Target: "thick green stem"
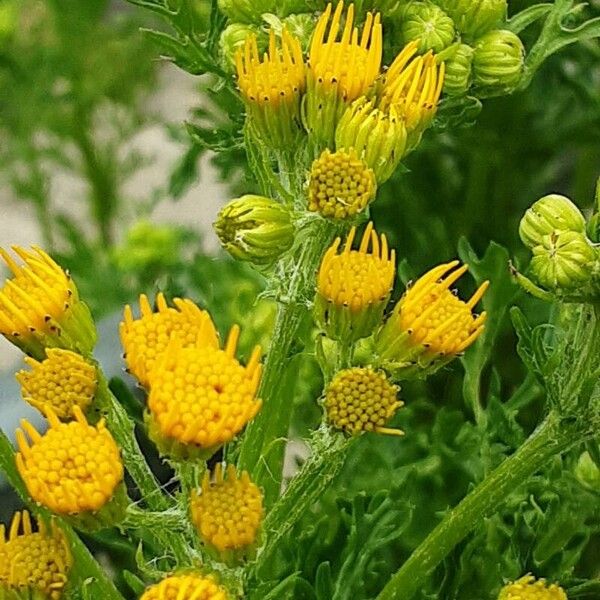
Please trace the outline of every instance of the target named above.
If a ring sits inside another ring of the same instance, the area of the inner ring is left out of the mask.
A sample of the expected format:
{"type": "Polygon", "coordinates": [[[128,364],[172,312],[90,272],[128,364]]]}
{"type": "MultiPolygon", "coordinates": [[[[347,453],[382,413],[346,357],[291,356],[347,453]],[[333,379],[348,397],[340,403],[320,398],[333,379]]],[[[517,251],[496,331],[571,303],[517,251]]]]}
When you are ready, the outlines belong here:
{"type": "Polygon", "coordinates": [[[591,437],[593,431],[583,430],[583,425],[570,425],[562,422],[556,413],[551,412],[542,424],[520,448],[497,468],[456,506],[428,536],[392,578],[378,596],[376,600],[410,600],[436,566],[487,516],[497,510],[512,491],[547,462],[550,458],[583,441],[587,436],[591,437]]]}
{"type": "Polygon", "coordinates": [[[284,280],[284,286],[280,291],[280,302],[271,344],[265,364],[259,395],[263,402],[261,411],[249,426],[243,441],[238,462],[240,467],[251,472],[255,481],[263,488],[267,506],[272,504],[280,492],[285,444],[290,424],[292,401],[283,388],[283,373],[295,351],[292,346],[297,340],[299,331],[314,296],[314,279],[322,255],[334,236],[337,227],[327,221],[316,219],[307,224],[298,234],[299,244],[290,264],[290,272],[284,280]]]}

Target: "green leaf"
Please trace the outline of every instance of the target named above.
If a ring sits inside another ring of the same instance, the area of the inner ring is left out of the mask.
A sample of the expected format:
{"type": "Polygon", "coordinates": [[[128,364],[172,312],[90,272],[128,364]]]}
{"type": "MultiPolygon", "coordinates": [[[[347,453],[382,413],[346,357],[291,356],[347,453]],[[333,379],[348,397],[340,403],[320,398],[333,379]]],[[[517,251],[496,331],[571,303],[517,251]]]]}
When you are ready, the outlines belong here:
{"type": "Polygon", "coordinates": [[[518,13],[508,20],[507,29],[516,34],[518,34],[536,21],[545,17],[549,14],[553,7],[553,3],[542,3],[530,6],[518,13]]]}

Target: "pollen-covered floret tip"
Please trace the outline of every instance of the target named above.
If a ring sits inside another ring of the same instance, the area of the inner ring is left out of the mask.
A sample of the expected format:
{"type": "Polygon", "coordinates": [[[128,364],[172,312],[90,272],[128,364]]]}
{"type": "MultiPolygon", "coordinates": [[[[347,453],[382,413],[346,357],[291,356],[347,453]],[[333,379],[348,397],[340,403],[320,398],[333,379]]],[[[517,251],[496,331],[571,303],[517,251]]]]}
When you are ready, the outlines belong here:
{"type": "Polygon", "coordinates": [[[0,526],[0,591],[3,587],[14,591],[26,588],[31,592],[36,592],[51,600],[60,600],[72,562],[72,558],[68,543],[61,529],[53,522],[48,529],[41,520],[35,532],[29,513],[24,511],[15,513],[6,540],[4,525],[0,526]]]}
{"type": "Polygon", "coordinates": [[[21,386],[23,397],[27,402],[45,413],[46,407],[50,407],[61,420],[67,420],[73,417],[73,409],[76,405],[84,411],[89,407],[95,395],[97,386],[97,374],[96,367],[80,355],[71,351],[57,348],[51,348],[46,351],[46,358],[39,362],[29,357],[24,358],[27,365],[31,367],[30,371],[23,370],[17,373],[16,377],[21,386]]]}
{"type": "Polygon", "coordinates": [[[229,465],[224,473],[221,463],[216,466],[212,482],[208,471],[204,477],[201,488],[198,492],[193,492],[191,498],[191,509],[192,519],[200,536],[205,543],[221,552],[243,550],[253,545],[256,541],[263,514],[262,493],[252,481],[245,470],[239,476],[234,465],[229,465]]]}
{"type": "Polygon", "coordinates": [[[556,584],[549,584],[543,579],[536,580],[534,576],[528,574],[515,581],[504,586],[500,592],[497,600],[568,600],[567,595],[563,588],[556,584]]]}
{"type": "Polygon", "coordinates": [[[373,171],[356,153],[353,147],[347,150],[343,149],[332,152],[327,149],[312,163],[309,179],[309,196],[308,207],[310,211],[317,212],[325,217],[335,219],[350,219],[365,209],[368,204],[374,199],[376,191],[376,180],[373,171]]]}
{"type": "Polygon", "coordinates": [[[229,600],[230,596],[225,589],[217,583],[213,577],[200,574],[188,573],[184,573],[177,575],[172,575],[167,577],[158,583],[148,588],[141,597],[140,600],[229,600]]]}
{"type": "Polygon", "coordinates": [[[22,420],[16,435],[19,449],[16,456],[17,467],[32,498],[57,514],[72,515],[98,511],[109,503],[123,479],[124,471],[119,449],[102,419],[96,426],[89,425],[79,406],[73,406],[74,421],[61,423],[52,408],[47,406],[45,411],[50,427],[42,436],[27,420],[22,420]]]}
{"type": "Polygon", "coordinates": [[[327,420],[330,425],[352,435],[357,435],[366,431],[396,435],[403,435],[401,430],[386,427],[386,424],[403,404],[398,398],[399,387],[390,382],[385,374],[368,367],[355,367],[338,372],[326,388],[324,403],[327,420]]]}
{"type": "Polygon", "coordinates": [[[175,298],[173,302],[174,306],[169,306],[163,294],[159,293],[156,298],[156,308],[152,307],[147,297],[143,294],[139,298],[140,317],[136,319],[130,306],[125,306],[124,317],[119,330],[127,367],[143,386],[149,386],[152,372],[156,365],[158,359],[165,351],[173,334],[176,334],[183,347],[201,345],[218,348],[218,335],[209,313],[201,309],[190,299],[175,298]]]}

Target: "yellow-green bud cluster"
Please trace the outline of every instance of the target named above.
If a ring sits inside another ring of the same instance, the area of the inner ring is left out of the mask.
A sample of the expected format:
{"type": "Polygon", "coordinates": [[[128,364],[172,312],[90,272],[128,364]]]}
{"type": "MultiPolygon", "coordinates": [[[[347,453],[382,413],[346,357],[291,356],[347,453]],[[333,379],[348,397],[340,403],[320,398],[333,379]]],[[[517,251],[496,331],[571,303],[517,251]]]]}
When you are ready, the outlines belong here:
{"type": "Polygon", "coordinates": [[[414,41],[418,43],[418,53],[424,53],[429,50],[439,53],[453,43],[456,33],[453,20],[439,6],[427,1],[411,2],[404,11],[400,29],[404,44],[414,41]]]}
{"type": "Polygon", "coordinates": [[[214,226],[223,247],[236,259],[250,262],[256,265],[269,265],[273,263],[290,248],[293,242],[294,230],[289,211],[279,203],[269,198],[252,195],[246,195],[227,204],[219,213],[214,226]]]}
{"type": "Polygon", "coordinates": [[[335,219],[349,219],[360,213],[375,196],[376,188],[376,180],[373,171],[358,155],[352,147],[349,151],[340,150],[333,153],[326,149],[313,163],[311,168],[309,186],[309,211],[319,212],[322,216],[335,219]]]}
{"type": "Polygon", "coordinates": [[[457,96],[465,94],[471,86],[472,80],[472,66],[474,51],[471,47],[465,44],[460,44],[453,55],[444,62],[446,67],[443,91],[450,96],[457,96]]]}
{"type": "Polygon", "coordinates": [[[454,22],[457,28],[466,40],[476,40],[484,34],[500,25],[506,19],[507,7],[507,0],[437,0],[437,4],[447,12],[454,22]]]}

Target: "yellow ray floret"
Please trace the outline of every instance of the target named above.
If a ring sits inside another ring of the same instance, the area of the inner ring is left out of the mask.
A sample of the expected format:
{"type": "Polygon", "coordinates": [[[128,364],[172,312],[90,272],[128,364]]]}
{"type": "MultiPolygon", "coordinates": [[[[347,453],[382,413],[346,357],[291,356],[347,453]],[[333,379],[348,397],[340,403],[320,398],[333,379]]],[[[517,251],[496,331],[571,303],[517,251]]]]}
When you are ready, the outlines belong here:
{"type": "Polygon", "coordinates": [[[222,466],[218,464],[215,470],[215,480],[211,482],[209,472],[205,473],[200,494],[193,491],[191,501],[192,519],[203,541],[221,552],[244,549],[255,543],[263,515],[262,495],[258,487],[251,481],[246,470],[238,477],[235,467],[231,464],[227,469],[227,474],[224,478],[222,466]]]}
{"type": "Polygon", "coordinates": [[[373,228],[373,223],[368,223],[358,250],[353,250],[352,246],[357,228],[352,227],[341,253],[338,253],[342,240],[338,237],[324,255],[318,274],[318,292],[328,301],[337,305],[349,307],[353,311],[360,311],[368,306],[386,300],[392,288],[395,268],[395,251],[388,249],[387,239],[383,233],[380,238],[373,228]]]}
{"type": "Polygon", "coordinates": [[[175,575],[166,578],[157,584],[152,586],[145,591],[139,600],[228,600],[229,596],[225,590],[215,582],[212,578],[199,575],[187,574],[175,575]]]}
{"type": "Polygon", "coordinates": [[[465,303],[449,289],[469,268],[465,265],[456,269],[460,262],[454,261],[434,268],[422,277],[407,291],[394,310],[398,315],[398,325],[402,331],[406,331],[414,344],[422,344],[431,352],[443,355],[455,355],[460,353],[472,344],[482,332],[486,318],[485,312],[477,316],[472,311],[484,294],[490,282],[483,283],[471,298],[465,303]]]}
{"type": "Polygon", "coordinates": [[[253,34],[247,37],[243,48],[239,49],[236,55],[236,62],[239,88],[247,102],[259,104],[267,104],[274,108],[283,103],[289,103],[297,99],[305,90],[305,69],[300,42],[284,28],[281,35],[281,48],[278,49],[274,30],[270,30],[269,51],[260,59],[256,38],[253,34]]]}
{"type": "Polygon", "coordinates": [[[73,515],[100,510],[110,501],[124,474],[119,449],[102,419],[96,426],[89,425],[80,408],[76,405],[72,410],[76,420],[68,423],[61,423],[52,409],[47,408],[46,414],[51,428],[41,436],[30,423],[24,420],[16,434],[19,451],[16,456],[17,467],[33,499],[55,513],[73,515]],[[31,441],[27,442],[26,433],[31,441]]]}
{"type": "Polygon", "coordinates": [[[169,307],[163,294],[159,293],[156,298],[156,311],[154,311],[146,296],[142,294],[139,300],[141,315],[139,319],[134,318],[131,307],[127,305],[124,312],[124,320],[120,326],[120,335],[125,354],[125,358],[128,369],[144,387],[149,385],[151,373],[157,360],[165,351],[172,334],[176,333],[183,347],[198,344],[218,348],[218,335],[208,312],[202,310],[190,300],[177,298],[173,300],[175,307],[169,307]]]}
{"type": "Polygon", "coordinates": [[[184,347],[175,335],[153,373],[148,403],[151,418],[150,433],[160,447],[169,441],[209,450],[231,440],[260,409],[261,401],[255,398],[260,379],[260,347],[255,348],[246,368],[234,358],[240,331],[238,326],[233,326],[224,349],[203,345],[184,347]]]}
{"type": "Polygon", "coordinates": [[[311,42],[309,56],[309,68],[313,80],[325,90],[335,91],[344,101],[349,102],[361,95],[375,80],[379,72],[382,55],[382,30],[379,13],[375,17],[368,12],[361,35],[354,25],[354,4],[349,5],[345,18],[345,25],[339,38],[344,6],[344,2],[340,0],[332,17],[332,5],[329,4],[317,23],[311,42]]]}
{"type": "Polygon", "coordinates": [[[357,435],[365,431],[374,431],[380,433],[396,435],[402,435],[403,431],[384,427],[389,420],[403,404],[397,397],[399,388],[388,380],[385,374],[369,368],[361,368],[355,367],[338,372],[326,388],[324,404],[328,422],[335,428],[343,430],[352,435],[357,435]]]}
{"type": "Polygon", "coordinates": [[[49,531],[40,520],[37,532],[33,530],[30,516],[27,511],[15,513],[7,539],[5,535],[4,526],[0,525],[0,592],[2,587],[17,590],[27,589],[33,592],[40,592],[49,600],[60,600],[72,562],[72,558],[67,541],[61,529],[53,523],[49,531]]]}
{"type": "Polygon", "coordinates": [[[514,582],[503,587],[499,595],[498,600],[568,600],[567,595],[561,587],[555,584],[547,584],[543,578],[536,581],[532,575],[528,574],[514,582]]]}
{"type": "Polygon", "coordinates": [[[72,416],[73,406],[79,406],[84,412],[91,403],[95,395],[97,384],[97,375],[96,368],[80,355],[68,350],[54,348],[46,350],[47,358],[39,362],[27,356],[24,361],[31,367],[31,371],[22,370],[15,376],[21,385],[23,397],[27,402],[44,413],[47,406],[51,407],[61,420],[69,420],[72,416]]]}

